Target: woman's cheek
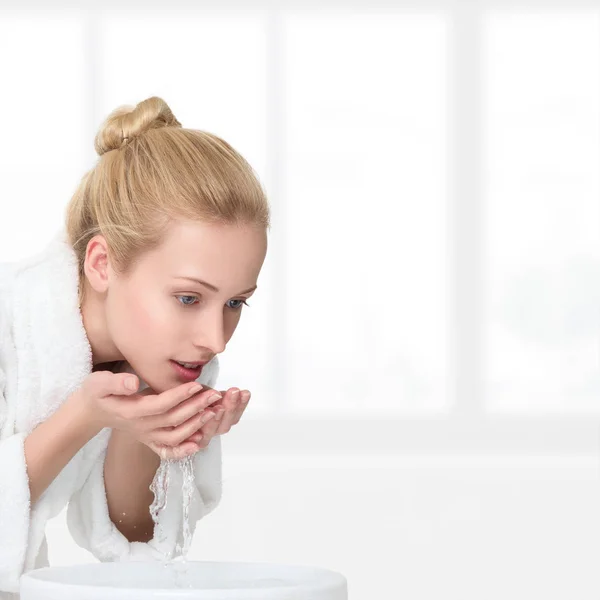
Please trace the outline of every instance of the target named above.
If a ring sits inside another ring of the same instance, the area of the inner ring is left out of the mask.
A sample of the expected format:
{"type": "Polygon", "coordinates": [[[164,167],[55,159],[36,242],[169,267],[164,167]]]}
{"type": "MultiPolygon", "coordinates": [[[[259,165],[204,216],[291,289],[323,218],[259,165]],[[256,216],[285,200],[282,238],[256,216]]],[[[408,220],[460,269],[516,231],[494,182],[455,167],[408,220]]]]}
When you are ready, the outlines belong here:
{"type": "Polygon", "coordinates": [[[226,343],[230,340],[234,333],[239,323],[241,316],[241,311],[236,311],[236,312],[225,317],[225,331],[226,343]]]}

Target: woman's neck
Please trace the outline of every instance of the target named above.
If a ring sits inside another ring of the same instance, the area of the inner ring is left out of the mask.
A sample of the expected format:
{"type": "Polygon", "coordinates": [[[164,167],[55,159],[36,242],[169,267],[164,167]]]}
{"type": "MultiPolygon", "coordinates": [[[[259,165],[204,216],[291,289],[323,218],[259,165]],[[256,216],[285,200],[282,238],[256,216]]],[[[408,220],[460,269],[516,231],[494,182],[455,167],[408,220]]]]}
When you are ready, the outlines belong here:
{"type": "Polygon", "coordinates": [[[95,364],[92,369],[92,372],[101,371],[110,371],[115,373],[125,361],[114,361],[110,362],[99,363],[95,364]]]}

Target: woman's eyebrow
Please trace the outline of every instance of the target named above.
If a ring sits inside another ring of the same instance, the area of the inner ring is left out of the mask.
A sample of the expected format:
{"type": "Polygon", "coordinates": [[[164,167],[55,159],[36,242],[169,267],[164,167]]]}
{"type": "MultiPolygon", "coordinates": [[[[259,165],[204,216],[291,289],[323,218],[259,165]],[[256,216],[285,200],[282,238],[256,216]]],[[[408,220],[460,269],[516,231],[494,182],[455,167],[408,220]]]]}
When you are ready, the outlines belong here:
{"type": "MultiPolygon", "coordinates": [[[[220,290],[213,285],[209,283],[199,279],[193,277],[185,276],[174,276],[179,279],[184,279],[196,282],[206,287],[217,294],[220,290]]],[[[243,291],[238,294],[239,295],[251,292],[257,289],[257,285],[256,285],[244,291],[243,291]]]]}

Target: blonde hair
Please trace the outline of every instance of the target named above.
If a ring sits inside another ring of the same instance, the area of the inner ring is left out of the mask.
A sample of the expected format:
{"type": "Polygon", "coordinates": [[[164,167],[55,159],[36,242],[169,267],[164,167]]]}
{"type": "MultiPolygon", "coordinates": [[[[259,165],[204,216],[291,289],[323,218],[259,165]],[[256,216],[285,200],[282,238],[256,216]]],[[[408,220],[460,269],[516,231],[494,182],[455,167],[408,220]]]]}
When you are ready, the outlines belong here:
{"type": "Polygon", "coordinates": [[[183,128],[165,101],[157,97],[151,97],[134,106],[122,106],[113,111],[102,125],[95,139],[95,149],[100,157],[95,167],[84,175],[66,210],[66,229],[68,240],[77,255],[79,270],[79,301],[83,300],[85,255],[88,243],[95,235],[102,234],[107,242],[113,267],[119,274],[125,274],[140,255],[160,245],[169,223],[177,219],[227,224],[249,224],[270,229],[270,211],[264,190],[250,165],[225,141],[208,132],[183,128]]]}

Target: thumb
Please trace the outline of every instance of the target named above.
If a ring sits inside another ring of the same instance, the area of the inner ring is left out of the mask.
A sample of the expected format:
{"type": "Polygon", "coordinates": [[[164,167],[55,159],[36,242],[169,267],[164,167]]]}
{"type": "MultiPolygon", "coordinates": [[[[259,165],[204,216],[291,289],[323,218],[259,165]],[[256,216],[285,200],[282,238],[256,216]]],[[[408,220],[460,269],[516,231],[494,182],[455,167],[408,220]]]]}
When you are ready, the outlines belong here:
{"type": "Polygon", "coordinates": [[[115,374],[109,371],[99,371],[92,374],[90,378],[90,392],[99,397],[110,395],[130,395],[137,391],[139,387],[139,380],[137,376],[127,373],[123,373],[115,374]]]}
{"type": "Polygon", "coordinates": [[[137,376],[130,374],[124,374],[120,377],[121,381],[121,386],[127,391],[124,393],[130,394],[137,391],[139,388],[139,380],[137,376]]]}

